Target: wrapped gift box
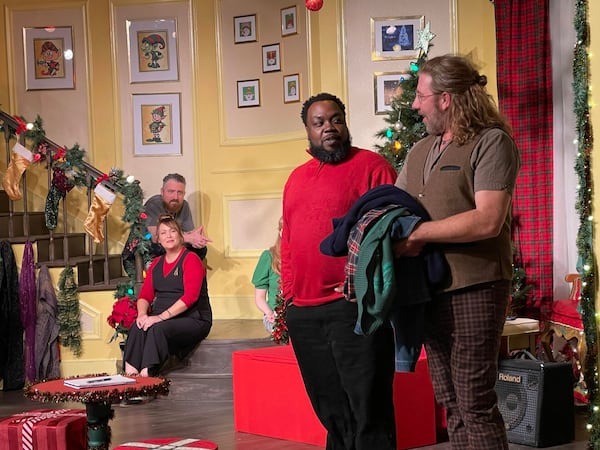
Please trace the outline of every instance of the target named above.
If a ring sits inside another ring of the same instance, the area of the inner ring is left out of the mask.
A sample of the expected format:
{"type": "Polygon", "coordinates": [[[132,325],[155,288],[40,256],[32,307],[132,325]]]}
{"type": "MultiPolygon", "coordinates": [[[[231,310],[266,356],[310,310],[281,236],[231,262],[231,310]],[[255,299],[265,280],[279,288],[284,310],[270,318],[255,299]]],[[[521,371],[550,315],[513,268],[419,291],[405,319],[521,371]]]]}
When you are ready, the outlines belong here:
{"type": "Polygon", "coordinates": [[[85,409],[37,409],[0,419],[0,450],[87,450],[87,423],[85,409]]]}
{"type": "Polygon", "coordinates": [[[163,438],[161,439],[154,439],[142,440],[134,442],[130,442],[117,446],[112,450],[146,450],[150,448],[167,448],[175,450],[217,450],[218,446],[214,442],[189,438],[186,439],[182,438],[163,438]]]}

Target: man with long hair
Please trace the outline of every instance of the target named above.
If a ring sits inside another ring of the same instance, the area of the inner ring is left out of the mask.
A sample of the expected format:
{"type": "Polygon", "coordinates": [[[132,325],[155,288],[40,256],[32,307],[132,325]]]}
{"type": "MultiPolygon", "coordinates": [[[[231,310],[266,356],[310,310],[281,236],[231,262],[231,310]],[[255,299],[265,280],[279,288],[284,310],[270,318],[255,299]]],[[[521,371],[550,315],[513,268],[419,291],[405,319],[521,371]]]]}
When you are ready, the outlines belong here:
{"type": "Polygon", "coordinates": [[[395,247],[397,256],[416,256],[426,244],[435,246],[445,255],[451,275],[429,304],[426,319],[426,350],[437,400],[446,408],[449,438],[453,449],[508,449],[507,436],[494,389],[497,370],[497,361],[512,277],[511,220],[511,198],[520,164],[518,152],[511,135],[510,126],[498,111],[491,97],[486,91],[487,78],[479,73],[467,59],[459,56],[446,55],[430,59],[420,68],[415,100],[412,106],[422,117],[429,135],[417,143],[410,152],[396,184],[421,202],[433,220],[420,223],[406,240],[398,242],[395,247]]]}

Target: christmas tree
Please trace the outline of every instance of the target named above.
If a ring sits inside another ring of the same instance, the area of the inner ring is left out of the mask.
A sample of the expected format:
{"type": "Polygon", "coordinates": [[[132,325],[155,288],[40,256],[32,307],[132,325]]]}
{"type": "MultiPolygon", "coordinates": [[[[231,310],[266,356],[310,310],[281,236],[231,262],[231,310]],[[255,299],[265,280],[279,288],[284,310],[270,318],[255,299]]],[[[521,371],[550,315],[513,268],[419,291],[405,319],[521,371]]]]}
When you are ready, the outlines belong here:
{"type": "Polygon", "coordinates": [[[393,99],[390,105],[390,110],[384,120],[389,125],[375,134],[377,138],[386,140],[383,145],[376,144],[375,147],[379,153],[387,159],[398,172],[401,168],[408,152],[413,145],[424,136],[426,132],[421,117],[412,107],[416,92],[419,69],[426,60],[431,41],[435,36],[430,30],[430,25],[429,22],[423,30],[418,30],[418,41],[415,47],[419,52],[417,61],[410,63],[410,72],[400,79],[400,94],[393,99]]]}

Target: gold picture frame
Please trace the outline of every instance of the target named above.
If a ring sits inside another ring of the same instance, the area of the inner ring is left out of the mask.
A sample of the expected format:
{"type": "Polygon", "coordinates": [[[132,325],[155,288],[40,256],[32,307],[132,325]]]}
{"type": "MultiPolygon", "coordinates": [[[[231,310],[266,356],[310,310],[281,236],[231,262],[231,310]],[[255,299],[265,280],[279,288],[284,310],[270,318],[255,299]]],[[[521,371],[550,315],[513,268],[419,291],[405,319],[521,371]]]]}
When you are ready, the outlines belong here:
{"type": "Polygon", "coordinates": [[[371,56],[372,61],[399,59],[412,59],[418,57],[418,50],[416,47],[418,39],[418,31],[423,29],[425,20],[424,16],[408,16],[405,17],[371,18],[372,53],[371,56]]]}

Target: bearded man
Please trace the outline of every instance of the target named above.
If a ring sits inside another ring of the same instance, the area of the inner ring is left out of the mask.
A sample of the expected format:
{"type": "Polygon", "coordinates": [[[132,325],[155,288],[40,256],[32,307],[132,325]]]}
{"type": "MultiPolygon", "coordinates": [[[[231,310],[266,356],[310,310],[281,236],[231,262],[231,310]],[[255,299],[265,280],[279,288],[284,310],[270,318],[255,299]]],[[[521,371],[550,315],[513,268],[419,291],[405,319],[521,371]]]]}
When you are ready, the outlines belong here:
{"type": "Polygon", "coordinates": [[[194,250],[203,260],[206,254],[206,244],[211,241],[205,234],[203,225],[195,228],[189,204],[185,199],[186,187],[186,181],[184,177],[177,173],[171,173],[166,175],[163,179],[163,184],[160,193],[149,198],[144,206],[147,216],[146,223],[148,231],[151,235],[151,239],[153,243],[151,251],[155,256],[162,253],[160,246],[156,242],[156,229],[159,215],[167,214],[172,215],[182,228],[185,244],[190,250],[194,250]]]}
{"type": "Polygon", "coordinates": [[[345,106],[340,99],[330,93],[319,93],[304,102],[301,115],[308,136],[310,160],[293,170],[286,183],[283,194],[283,223],[281,247],[281,294],[288,302],[286,317],[289,334],[308,395],[316,414],[327,431],[327,450],[391,450],[396,448],[392,388],[394,372],[394,346],[392,329],[387,323],[370,336],[358,335],[354,332],[359,305],[345,300],[343,292],[345,258],[326,256],[319,251],[320,242],[333,230],[332,219],[344,216],[359,197],[378,185],[395,183],[396,171],[377,153],[352,146],[346,122],[345,106]]]}

